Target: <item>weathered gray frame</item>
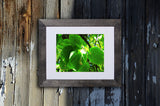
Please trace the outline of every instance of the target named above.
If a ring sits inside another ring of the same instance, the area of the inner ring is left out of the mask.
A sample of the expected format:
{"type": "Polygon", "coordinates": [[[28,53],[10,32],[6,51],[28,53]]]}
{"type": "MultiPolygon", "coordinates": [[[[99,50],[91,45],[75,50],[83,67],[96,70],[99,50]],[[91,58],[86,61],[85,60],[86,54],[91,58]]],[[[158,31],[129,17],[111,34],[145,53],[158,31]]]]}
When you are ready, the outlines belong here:
{"type": "Polygon", "coordinates": [[[116,87],[120,87],[121,85],[121,72],[122,74],[121,67],[121,27],[121,20],[119,19],[40,19],[39,22],[39,26],[38,49],[38,71],[39,83],[40,87],[107,87],[111,86],[116,87]],[[115,52],[114,54],[115,58],[114,57],[115,64],[114,62],[115,70],[115,76],[114,80],[47,80],[46,77],[46,37],[46,27],[48,27],[49,26],[54,26],[58,27],[63,26],[114,26],[115,30],[114,34],[115,46],[115,52]]]}

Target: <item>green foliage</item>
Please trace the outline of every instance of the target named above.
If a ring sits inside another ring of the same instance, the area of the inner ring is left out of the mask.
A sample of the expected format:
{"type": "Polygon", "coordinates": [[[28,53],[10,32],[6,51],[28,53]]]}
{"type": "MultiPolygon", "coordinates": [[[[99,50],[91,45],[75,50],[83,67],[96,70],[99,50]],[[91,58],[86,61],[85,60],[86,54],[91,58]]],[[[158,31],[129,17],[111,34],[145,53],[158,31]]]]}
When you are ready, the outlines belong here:
{"type": "Polygon", "coordinates": [[[104,72],[104,34],[81,34],[83,35],[75,34],[57,34],[56,39],[56,54],[56,72],[104,72]]]}
{"type": "Polygon", "coordinates": [[[98,64],[104,64],[104,53],[100,48],[96,47],[92,47],[91,49],[90,47],[89,55],[90,56],[88,56],[91,63],[98,64]]]}

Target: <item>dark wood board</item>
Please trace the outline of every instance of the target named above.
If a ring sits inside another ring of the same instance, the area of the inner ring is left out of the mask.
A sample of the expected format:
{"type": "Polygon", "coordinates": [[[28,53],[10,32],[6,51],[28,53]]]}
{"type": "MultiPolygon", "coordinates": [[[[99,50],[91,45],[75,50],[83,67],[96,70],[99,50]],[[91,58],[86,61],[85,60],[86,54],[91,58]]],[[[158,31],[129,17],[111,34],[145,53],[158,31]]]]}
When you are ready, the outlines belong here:
{"type": "Polygon", "coordinates": [[[145,0],[140,0],[142,1],[137,0],[131,1],[132,0],[128,0],[126,6],[126,34],[128,37],[127,41],[128,43],[128,70],[126,78],[127,92],[126,91],[128,98],[127,105],[142,105],[144,106],[146,101],[145,100],[145,60],[145,48],[144,50],[145,44],[145,39],[146,41],[145,34],[145,0]]]}
{"type": "Polygon", "coordinates": [[[146,64],[146,69],[145,67],[146,75],[145,73],[146,79],[145,77],[146,85],[146,106],[159,106],[160,104],[160,90],[159,92],[160,86],[160,1],[158,0],[146,0],[146,35],[146,44],[145,48],[146,52],[145,56],[146,64]]]}

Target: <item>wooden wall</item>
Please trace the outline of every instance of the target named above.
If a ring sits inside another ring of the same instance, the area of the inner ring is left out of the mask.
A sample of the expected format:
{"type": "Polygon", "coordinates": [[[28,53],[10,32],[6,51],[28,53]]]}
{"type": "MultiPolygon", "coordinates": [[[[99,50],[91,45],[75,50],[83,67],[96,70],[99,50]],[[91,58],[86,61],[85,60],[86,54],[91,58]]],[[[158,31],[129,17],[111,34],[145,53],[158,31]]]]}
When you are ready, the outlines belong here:
{"type": "Polygon", "coordinates": [[[0,106],[120,106],[160,106],[160,6],[160,0],[0,0],[0,60],[1,58],[0,67],[1,67],[0,74],[0,106]],[[62,18],[91,19],[122,19],[122,67],[122,88],[113,88],[112,87],[104,88],[39,88],[37,84],[37,46],[37,37],[38,32],[37,23],[39,18],[45,18],[49,19],[62,18]]]}

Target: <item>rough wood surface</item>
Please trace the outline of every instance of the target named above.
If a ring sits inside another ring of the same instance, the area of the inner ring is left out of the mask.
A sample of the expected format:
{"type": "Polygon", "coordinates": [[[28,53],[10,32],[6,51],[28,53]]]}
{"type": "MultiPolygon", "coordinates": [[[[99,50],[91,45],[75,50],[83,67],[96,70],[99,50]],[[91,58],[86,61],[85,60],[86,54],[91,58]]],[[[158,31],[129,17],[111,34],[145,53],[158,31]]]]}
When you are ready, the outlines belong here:
{"type": "MultiPolygon", "coordinates": [[[[74,0],[60,0],[60,6],[61,4],[60,11],[60,18],[71,18],[73,10],[74,4],[74,0]]],[[[62,95],[59,96],[59,106],[73,106],[73,98],[72,94],[73,96],[73,92],[72,88],[64,88],[63,91],[62,95]]]]}
{"type": "Polygon", "coordinates": [[[28,105],[31,106],[43,106],[43,95],[44,97],[43,93],[43,89],[39,88],[38,83],[37,85],[38,80],[37,75],[37,69],[38,71],[37,66],[38,66],[37,63],[37,46],[38,30],[38,26],[37,21],[39,18],[43,18],[44,16],[44,11],[43,13],[44,9],[43,8],[45,5],[43,0],[32,0],[31,3],[31,7],[32,9],[31,14],[32,12],[32,17],[30,16],[31,18],[30,29],[31,27],[30,32],[30,38],[29,42],[30,40],[29,49],[29,62],[30,66],[28,67],[29,73],[30,71],[29,78],[29,101],[28,105]]]}
{"type": "Polygon", "coordinates": [[[2,105],[11,106],[14,102],[14,94],[15,78],[14,80],[15,72],[15,62],[16,48],[15,50],[16,44],[16,32],[17,26],[14,25],[14,21],[16,25],[17,24],[16,19],[16,14],[13,14],[17,11],[16,10],[12,8],[16,7],[16,4],[13,2],[11,2],[5,1],[5,5],[3,1],[2,4],[2,22],[1,26],[2,30],[2,34],[1,38],[2,44],[2,50],[1,54],[2,58],[1,76],[1,80],[3,84],[1,90],[1,95],[0,100],[4,100],[5,101],[1,101],[0,105],[2,105]],[[9,98],[6,98],[7,97],[9,98]]]}
{"type": "Polygon", "coordinates": [[[145,5],[145,0],[141,0],[141,1],[136,0],[134,1],[128,1],[127,3],[128,9],[126,13],[127,20],[126,18],[128,28],[126,33],[128,36],[128,42],[129,64],[128,73],[126,77],[128,77],[128,82],[126,83],[128,86],[129,87],[125,89],[128,89],[128,105],[145,105],[145,92],[146,88],[145,83],[145,73],[146,71],[144,70],[145,64],[145,48],[144,50],[145,44],[145,5]]]}
{"type": "MultiPolygon", "coordinates": [[[[45,18],[48,19],[52,19],[59,18],[59,0],[45,0],[47,1],[43,3],[45,3],[45,8],[44,6],[45,10],[45,18]]],[[[57,89],[59,88],[44,88],[44,101],[43,99],[44,103],[44,106],[58,106],[59,104],[59,94],[57,93],[57,89]]]]}
{"type": "Polygon", "coordinates": [[[146,62],[146,82],[146,105],[149,106],[159,106],[160,104],[160,91],[159,93],[160,85],[160,9],[159,4],[160,6],[160,1],[152,0],[147,0],[146,3],[146,34],[145,38],[146,42],[146,62]]]}

